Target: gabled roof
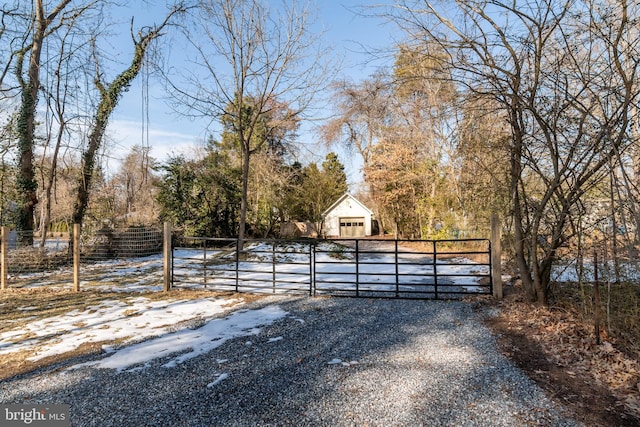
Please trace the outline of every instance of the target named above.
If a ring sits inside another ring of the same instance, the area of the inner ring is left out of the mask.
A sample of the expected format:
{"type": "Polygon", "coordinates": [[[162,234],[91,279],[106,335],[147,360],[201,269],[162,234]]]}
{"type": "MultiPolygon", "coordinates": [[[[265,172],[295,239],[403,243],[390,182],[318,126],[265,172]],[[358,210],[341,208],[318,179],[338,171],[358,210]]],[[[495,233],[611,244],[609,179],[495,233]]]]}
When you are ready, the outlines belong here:
{"type": "Polygon", "coordinates": [[[373,211],[366,206],[352,195],[348,193],[344,193],[341,197],[336,200],[331,206],[324,211],[323,210],[322,216],[324,217],[330,212],[334,209],[345,200],[347,199],[351,199],[352,200],[365,210],[372,215],[374,215],[373,211]]]}

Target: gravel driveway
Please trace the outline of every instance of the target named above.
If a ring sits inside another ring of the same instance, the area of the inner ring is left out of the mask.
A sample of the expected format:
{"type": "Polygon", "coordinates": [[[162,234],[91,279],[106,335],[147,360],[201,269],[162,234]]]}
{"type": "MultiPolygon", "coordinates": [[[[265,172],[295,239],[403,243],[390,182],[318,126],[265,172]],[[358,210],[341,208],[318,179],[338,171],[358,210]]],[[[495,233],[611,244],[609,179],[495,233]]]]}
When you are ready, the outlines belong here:
{"type": "Polygon", "coordinates": [[[162,360],[155,360],[148,369],[121,372],[91,367],[69,370],[69,366],[92,359],[84,358],[5,382],[0,385],[0,403],[70,404],[72,426],[251,426],[255,425],[302,426],[521,426],[525,425],[574,426],[579,424],[565,417],[534,383],[498,352],[495,339],[466,302],[363,299],[270,297],[253,303],[244,309],[276,304],[288,312],[288,316],[250,337],[233,339],[213,351],[172,368],[162,367],[162,360]]]}

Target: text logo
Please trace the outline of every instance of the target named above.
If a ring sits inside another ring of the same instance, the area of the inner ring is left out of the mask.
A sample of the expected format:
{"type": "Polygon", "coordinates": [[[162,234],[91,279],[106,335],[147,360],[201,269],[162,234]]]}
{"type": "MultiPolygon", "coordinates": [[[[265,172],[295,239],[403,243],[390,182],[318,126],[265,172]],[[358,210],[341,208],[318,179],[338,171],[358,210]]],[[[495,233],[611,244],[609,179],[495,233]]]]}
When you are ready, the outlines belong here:
{"type": "Polygon", "coordinates": [[[42,426],[51,427],[66,427],[70,426],[70,417],[69,412],[70,406],[65,404],[54,405],[9,404],[11,405],[0,405],[0,425],[4,427],[23,426],[33,426],[38,427],[42,426]]]}

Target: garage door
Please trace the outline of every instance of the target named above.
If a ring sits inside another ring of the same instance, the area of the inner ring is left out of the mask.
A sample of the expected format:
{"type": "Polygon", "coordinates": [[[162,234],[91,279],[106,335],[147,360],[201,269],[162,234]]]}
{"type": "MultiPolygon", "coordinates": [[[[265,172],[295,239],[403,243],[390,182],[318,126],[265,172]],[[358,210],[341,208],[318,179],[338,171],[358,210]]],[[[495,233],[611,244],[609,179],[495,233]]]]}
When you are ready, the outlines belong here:
{"type": "Polygon", "coordinates": [[[348,217],[344,218],[340,218],[340,237],[364,237],[365,235],[364,217],[348,217]]]}

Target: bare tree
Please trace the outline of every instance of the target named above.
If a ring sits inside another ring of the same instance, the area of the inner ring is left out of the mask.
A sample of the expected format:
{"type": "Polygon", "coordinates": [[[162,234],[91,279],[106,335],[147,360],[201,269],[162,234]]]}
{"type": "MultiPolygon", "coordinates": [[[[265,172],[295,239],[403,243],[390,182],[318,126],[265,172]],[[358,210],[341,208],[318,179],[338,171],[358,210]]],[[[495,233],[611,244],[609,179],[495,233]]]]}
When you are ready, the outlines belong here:
{"type": "MultiPolygon", "coordinates": [[[[46,108],[44,122],[43,152],[40,163],[40,180],[39,187],[41,187],[39,228],[40,232],[40,246],[44,247],[46,241],[48,228],[52,219],[51,214],[55,193],[54,189],[58,180],[59,164],[67,152],[73,132],[73,124],[78,118],[83,116],[85,112],[78,109],[79,100],[85,95],[79,88],[78,82],[83,76],[83,65],[86,61],[89,51],[86,47],[85,40],[78,40],[77,29],[71,25],[59,31],[60,35],[53,44],[55,48],[48,49],[49,56],[46,60],[45,69],[46,75],[42,90],[45,96],[46,108]]],[[[70,220],[70,215],[66,220],[70,220]]]]}
{"type": "MultiPolygon", "coordinates": [[[[391,124],[392,94],[390,81],[381,73],[379,73],[358,84],[345,81],[335,82],[333,99],[336,112],[335,116],[321,128],[322,137],[327,145],[340,144],[361,156],[363,163],[364,179],[367,183],[367,171],[371,170],[371,164],[376,145],[386,134],[391,124]]],[[[373,210],[379,222],[380,228],[380,234],[384,234],[384,224],[381,207],[379,202],[380,198],[375,194],[376,188],[369,188],[375,205],[373,210]]]]}
{"type": "Polygon", "coordinates": [[[310,6],[300,6],[294,2],[283,2],[267,6],[265,2],[254,0],[203,0],[193,27],[198,30],[187,34],[188,39],[197,52],[193,72],[184,77],[186,84],[178,85],[174,80],[172,87],[181,105],[187,108],[187,114],[209,117],[213,120],[224,118],[235,134],[242,160],[242,190],[240,220],[238,234],[241,243],[246,231],[250,162],[253,154],[261,150],[273,134],[278,132],[284,123],[299,119],[326,80],[326,66],[321,63],[324,54],[318,42],[318,37],[311,32],[313,22],[310,6]],[[287,103],[287,116],[272,121],[272,109],[281,103],[287,103]]]}
{"type": "Polygon", "coordinates": [[[408,147],[413,147],[414,153],[410,164],[405,160],[400,162],[401,168],[413,163],[411,170],[416,176],[416,186],[421,188],[412,194],[410,207],[419,214],[416,222],[420,227],[413,232],[424,237],[432,237],[437,234],[442,235],[448,229],[442,225],[446,215],[451,217],[453,210],[461,211],[458,178],[453,167],[456,157],[456,148],[455,125],[458,112],[456,103],[457,95],[455,86],[450,80],[446,56],[437,45],[417,44],[399,46],[393,71],[394,91],[394,109],[393,142],[408,147]]]}
{"type": "Polygon", "coordinates": [[[19,86],[21,95],[20,105],[17,122],[18,130],[18,150],[19,174],[17,180],[17,184],[21,199],[20,211],[17,220],[17,227],[21,234],[22,243],[29,244],[33,243],[34,215],[34,210],[37,203],[37,185],[34,169],[34,147],[37,105],[39,92],[41,85],[40,76],[42,51],[46,38],[62,27],[72,22],[92,5],[85,5],[76,9],[70,8],[71,0],[62,0],[46,12],[43,0],[34,0],[30,24],[25,30],[24,44],[15,51],[11,52],[11,57],[15,67],[15,76],[19,86]]]}
{"type": "Polygon", "coordinates": [[[171,22],[175,15],[184,13],[188,10],[184,4],[180,3],[173,6],[161,24],[141,29],[136,36],[133,31],[133,19],[131,23],[131,33],[134,49],[134,54],[130,64],[126,69],[116,76],[112,82],[106,83],[97,60],[97,56],[93,56],[96,60],[96,69],[95,84],[101,96],[94,117],[90,133],[88,137],[87,147],[82,156],[82,171],[78,182],[72,220],[78,224],[82,224],[89,201],[90,191],[97,155],[103,140],[105,130],[109,119],[121,96],[141,70],[144,57],[152,42],[163,34],[162,32],[171,22]]]}
{"type": "Polygon", "coordinates": [[[157,188],[157,178],[154,173],[155,159],[149,157],[149,147],[134,146],[126,156],[118,171],[112,179],[117,211],[113,213],[129,224],[153,224],[156,219],[156,215],[158,211],[158,204],[156,200],[157,188]]]}
{"type": "Polygon", "coordinates": [[[505,114],[511,131],[509,146],[511,204],[514,226],[514,242],[516,261],[523,284],[530,298],[546,304],[550,285],[551,269],[558,249],[568,241],[568,220],[586,192],[606,176],[606,168],[612,157],[629,147],[628,136],[632,107],[638,100],[638,40],[632,38],[638,6],[623,0],[612,2],[591,2],[587,5],[541,0],[530,2],[517,2],[464,0],[443,6],[425,1],[401,1],[392,12],[394,19],[415,37],[439,43],[447,53],[454,73],[452,77],[465,92],[493,98],[505,114]]]}

